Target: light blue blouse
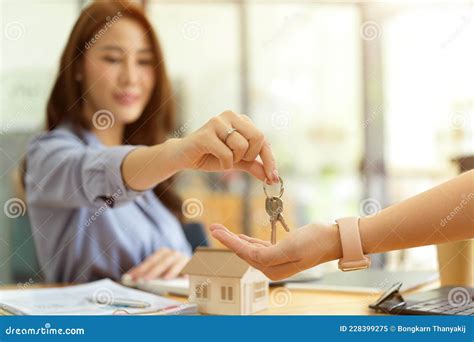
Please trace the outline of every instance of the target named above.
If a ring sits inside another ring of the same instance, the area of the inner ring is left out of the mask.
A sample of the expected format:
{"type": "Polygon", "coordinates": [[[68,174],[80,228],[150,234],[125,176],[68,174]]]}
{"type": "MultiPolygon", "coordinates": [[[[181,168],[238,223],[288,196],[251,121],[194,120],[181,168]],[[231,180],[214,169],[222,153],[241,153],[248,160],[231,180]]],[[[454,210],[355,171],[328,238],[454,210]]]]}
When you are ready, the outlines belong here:
{"type": "Polygon", "coordinates": [[[46,282],[61,282],[65,281],[84,282],[107,277],[117,280],[123,274],[160,248],[167,247],[191,256],[191,248],[184,235],[181,225],[174,215],[164,206],[151,190],[139,192],[128,189],[123,181],[120,168],[124,157],[137,146],[126,145],[111,147],[105,147],[91,131],[82,130],[81,137],[77,135],[70,124],[63,124],[52,131],[43,133],[32,139],[28,146],[27,157],[27,170],[25,179],[28,211],[40,266],[46,282]]]}

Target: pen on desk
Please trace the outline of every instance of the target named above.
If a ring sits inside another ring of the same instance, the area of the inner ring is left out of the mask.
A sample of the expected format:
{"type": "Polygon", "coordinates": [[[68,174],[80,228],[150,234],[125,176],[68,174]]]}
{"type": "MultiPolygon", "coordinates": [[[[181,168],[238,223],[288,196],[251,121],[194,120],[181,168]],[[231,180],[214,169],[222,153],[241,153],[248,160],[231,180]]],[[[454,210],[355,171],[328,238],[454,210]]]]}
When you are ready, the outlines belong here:
{"type": "Polygon", "coordinates": [[[124,299],[118,298],[108,299],[103,301],[99,300],[101,299],[87,298],[90,302],[97,304],[104,305],[116,306],[132,308],[146,308],[150,306],[150,304],[149,303],[137,300],[124,299]]]}

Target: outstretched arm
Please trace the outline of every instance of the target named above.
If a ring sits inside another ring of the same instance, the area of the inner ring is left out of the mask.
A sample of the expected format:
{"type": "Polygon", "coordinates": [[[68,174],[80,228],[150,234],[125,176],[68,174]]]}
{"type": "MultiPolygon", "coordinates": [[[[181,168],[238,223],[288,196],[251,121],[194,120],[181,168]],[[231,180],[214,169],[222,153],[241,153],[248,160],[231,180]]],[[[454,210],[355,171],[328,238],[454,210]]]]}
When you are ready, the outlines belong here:
{"type": "Polygon", "coordinates": [[[389,207],[372,217],[362,218],[360,222],[360,231],[365,253],[375,253],[427,245],[474,238],[474,171],[469,171],[449,181],[399,203],[389,207]]]}
{"type": "Polygon", "coordinates": [[[246,171],[262,181],[267,179],[269,183],[278,183],[278,176],[271,148],[261,131],[257,129],[247,115],[240,115],[230,111],[226,111],[218,116],[212,118],[200,129],[186,137],[170,139],[164,143],[149,147],[138,147],[127,155],[122,164],[122,175],[125,182],[131,189],[146,190],[167,179],[179,171],[189,169],[208,171],[223,171],[233,169],[246,171]],[[256,158],[260,157],[261,161],[256,158]]]}
{"type": "MultiPolygon", "coordinates": [[[[470,171],[438,186],[385,209],[373,216],[361,218],[359,223],[362,244],[364,253],[368,254],[474,238],[474,171],[470,171]]],[[[252,265],[261,270],[272,279],[281,279],[308,268],[329,261],[343,257],[337,224],[324,225],[315,223],[300,228],[283,240],[272,246],[268,242],[241,235],[237,236],[229,231],[222,225],[216,224],[211,226],[212,235],[252,265]]]]}

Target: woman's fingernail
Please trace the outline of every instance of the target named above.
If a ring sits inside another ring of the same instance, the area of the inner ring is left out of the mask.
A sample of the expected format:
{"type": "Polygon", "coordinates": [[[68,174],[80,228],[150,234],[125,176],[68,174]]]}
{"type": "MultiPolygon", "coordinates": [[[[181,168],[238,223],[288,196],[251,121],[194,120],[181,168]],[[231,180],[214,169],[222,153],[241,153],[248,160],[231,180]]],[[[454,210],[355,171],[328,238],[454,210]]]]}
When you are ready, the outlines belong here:
{"type": "Polygon", "coordinates": [[[274,183],[279,183],[279,175],[277,170],[275,169],[273,172],[273,179],[274,183]]]}

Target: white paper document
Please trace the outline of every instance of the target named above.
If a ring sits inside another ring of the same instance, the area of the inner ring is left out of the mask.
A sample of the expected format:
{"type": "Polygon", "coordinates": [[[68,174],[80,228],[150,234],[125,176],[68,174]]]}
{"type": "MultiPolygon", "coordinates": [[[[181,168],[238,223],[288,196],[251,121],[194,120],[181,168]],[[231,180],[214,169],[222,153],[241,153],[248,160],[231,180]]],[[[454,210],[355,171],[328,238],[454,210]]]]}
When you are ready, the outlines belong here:
{"type": "Polygon", "coordinates": [[[0,308],[11,313],[21,315],[94,315],[133,314],[149,313],[159,311],[164,309],[171,310],[186,306],[186,305],[180,302],[123,286],[109,279],[105,279],[94,282],[58,288],[7,290],[0,291],[0,308]],[[144,302],[148,306],[144,308],[123,307],[110,304],[119,299],[144,302]]]}

